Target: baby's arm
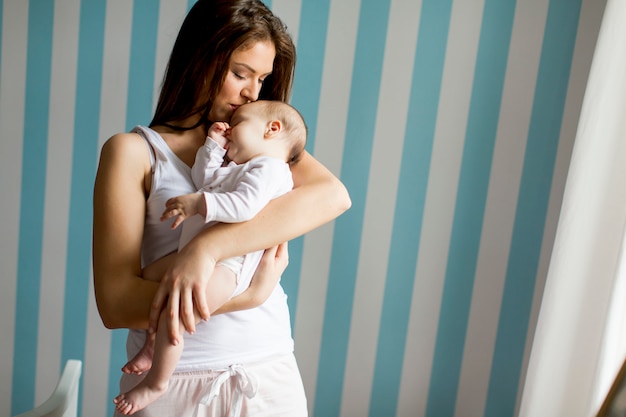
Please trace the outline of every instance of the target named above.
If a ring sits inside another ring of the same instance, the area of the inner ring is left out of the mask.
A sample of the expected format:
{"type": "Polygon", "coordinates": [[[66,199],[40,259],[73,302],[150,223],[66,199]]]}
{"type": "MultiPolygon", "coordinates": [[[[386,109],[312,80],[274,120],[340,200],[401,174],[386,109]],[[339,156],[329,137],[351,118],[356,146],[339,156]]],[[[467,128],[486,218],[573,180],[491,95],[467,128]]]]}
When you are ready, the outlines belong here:
{"type": "Polygon", "coordinates": [[[206,204],[204,196],[202,193],[192,193],[170,198],[166,203],[166,208],[161,217],[161,221],[177,216],[171,227],[174,229],[178,227],[184,220],[198,214],[204,217],[206,216],[206,204]]]}
{"type": "Polygon", "coordinates": [[[271,200],[290,191],[293,187],[292,177],[286,164],[276,159],[257,158],[246,163],[246,171],[238,177],[237,183],[231,190],[224,192],[204,192],[205,203],[203,208],[205,212],[205,222],[216,221],[222,223],[238,223],[248,221],[255,217],[271,200]]]}
{"type": "Polygon", "coordinates": [[[210,127],[208,131],[208,136],[217,143],[218,143],[223,149],[228,142],[227,135],[230,128],[229,124],[225,122],[214,122],[210,127]]]}

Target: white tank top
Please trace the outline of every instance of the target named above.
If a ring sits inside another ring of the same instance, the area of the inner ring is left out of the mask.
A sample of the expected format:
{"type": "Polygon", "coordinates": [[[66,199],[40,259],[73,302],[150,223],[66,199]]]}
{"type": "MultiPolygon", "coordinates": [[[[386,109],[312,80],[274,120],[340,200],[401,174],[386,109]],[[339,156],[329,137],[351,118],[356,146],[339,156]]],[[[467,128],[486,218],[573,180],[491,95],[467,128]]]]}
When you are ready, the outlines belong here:
{"type": "MultiPolygon", "coordinates": [[[[184,334],[184,350],[175,372],[196,370],[222,369],[234,364],[243,364],[258,361],[269,357],[293,352],[293,342],[286,294],[279,283],[267,301],[257,308],[214,316],[207,322],[201,322],[196,327],[196,333],[192,335],[184,334]]],[[[179,195],[196,191],[191,176],[191,168],[178,158],[158,133],[148,127],[138,126],[132,130],[144,137],[150,146],[152,167],[152,181],[150,194],[147,200],[147,209],[142,250],[142,264],[146,265],[172,252],[177,250],[181,227],[171,231],[170,221],[163,222],[159,220],[167,199],[179,195]]],[[[127,355],[131,359],[143,346],[145,335],[144,330],[129,330],[127,342],[127,355]]],[[[245,258],[241,275],[241,281],[250,281],[261,256],[252,255],[245,258]]]]}

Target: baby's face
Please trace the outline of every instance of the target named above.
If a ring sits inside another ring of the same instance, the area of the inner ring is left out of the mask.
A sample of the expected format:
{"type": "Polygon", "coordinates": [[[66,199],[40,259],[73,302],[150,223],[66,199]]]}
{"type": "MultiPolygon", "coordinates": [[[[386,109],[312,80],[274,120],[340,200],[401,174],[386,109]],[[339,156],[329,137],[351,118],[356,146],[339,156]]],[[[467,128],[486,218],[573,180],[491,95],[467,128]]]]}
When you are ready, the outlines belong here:
{"type": "Polygon", "coordinates": [[[240,107],[233,115],[231,119],[229,137],[228,152],[227,154],[229,159],[239,164],[246,162],[255,156],[261,155],[265,150],[264,134],[267,126],[267,122],[254,107],[254,102],[240,107]]]}

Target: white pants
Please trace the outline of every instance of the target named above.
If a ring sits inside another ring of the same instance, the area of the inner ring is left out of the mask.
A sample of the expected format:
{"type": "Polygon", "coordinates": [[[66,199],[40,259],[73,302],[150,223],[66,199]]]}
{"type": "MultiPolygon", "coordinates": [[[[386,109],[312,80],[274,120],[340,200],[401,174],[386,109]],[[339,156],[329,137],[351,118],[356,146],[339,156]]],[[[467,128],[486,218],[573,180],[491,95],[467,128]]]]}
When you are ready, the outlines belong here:
{"type": "MultiPolygon", "coordinates": [[[[133,415],[139,417],[192,417],[196,415],[200,417],[230,417],[238,396],[242,398],[240,417],[307,417],[307,403],[301,378],[294,355],[290,354],[255,363],[242,365],[238,368],[255,381],[257,387],[255,395],[251,398],[241,393],[239,375],[230,376],[219,388],[219,392],[216,398],[206,405],[199,403],[207,397],[215,382],[224,378],[218,378],[222,373],[230,371],[199,371],[175,373],[171,378],[167,392],[157,400],[144,409],[133,415]]],[[[144,376],[123,374],[120,384],[120,392],[126,392],[136,385],[144,376]]],[[[116,412],[115,417],[122,415],[116,412]]]]}

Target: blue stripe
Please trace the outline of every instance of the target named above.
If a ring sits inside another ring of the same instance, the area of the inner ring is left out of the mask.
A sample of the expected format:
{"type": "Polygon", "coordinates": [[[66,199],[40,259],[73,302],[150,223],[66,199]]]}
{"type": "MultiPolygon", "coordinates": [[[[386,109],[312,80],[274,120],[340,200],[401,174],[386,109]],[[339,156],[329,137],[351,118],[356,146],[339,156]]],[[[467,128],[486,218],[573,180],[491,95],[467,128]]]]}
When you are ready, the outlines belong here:
{"type": "Polygon", "coordinates": [[[25,411],[34,405],[37,357],[39,304],[40,296],[42,244],[45,197],[45,178],[47,162],[49,104],[50,98],[50,79],[52,51],[53,17],[54,7],[53,3],[45,0],[31,0],[29,4],[24,127],[19,233],[14,343],[11,412],[15,414],[25,411]]]}
{"type": "Polygon", "coordinates": [[[288,306],[292,328],[292,336],[295,337],[295,330],[294,326],[296,315],[300,281],[303,253],[304,237],[299,237],[288,242],[289,263],[287,268],[282,275],[280,283],[288,297],[288,306]]]}
{"type": "Polygon", "coordinates": [[[89,280],[91,264],[92,197],[96,166],[99,124],[102,59],[104,39],[105,0],[83,0],[81,3],[76,90],[74,135],[72,161],[71,191],[69,213],[69,223],[66,268],[66,279],[63,330],[62,357],[63,363],[69,359],[79,359],[84,360],[87,328],[87,317],[89,294],[89,280]]]}
{"type": "Polygon", "coordinates": [[[526,339],[539,261],[563,114],[568,85],[581,5],[581,1],[552,0],[549,7],[533,107],[514,227],[490,380],[485,416],[514,416],[520,379],[526,339]]]}
{"type": "Polygon", "coordinates": [[[454,416],[455,407],[473,287],[494,146],[500,110],[501,99],[515,8],[515,0],[487,0],[484,7],[480,38],[462,162],[445,280],[427,406],[427,416],[454,416]]]}
{"type": "Polygon", "coordinates": [[[159,15],[159,1],[153,0],[134,0],[129,71],[126,122],[126,129],[129,130],[139,124],[148,124],[152,117],[152,103],[154,83],[154,74],[156,55],[156,44],[159,15]]]}
{"type": "MultiPolygon", "coordinates": [[[[307,150],[312,154],[314,148],[322,79],[329,10],[329,0],[305,0],[302,4],[297,51],[298,53],[292,103],[302,114],[308,126],[307,150]]],[[[289,305],[290,315],[293,323],[295,319],[302,263],[303,244],[304,240],[302,237],[289,242],[289,254],[290,260],[289,267],[283,275],[282,284],[285,290],[290,297],[289,305]]]]}
{"type": "Polygon", "coordinates": [[[361,5],[347,124],[341,176],[352,197],[352,209],[336,221],[327,293],[314,408],[314,415],[318,417],[339,416],[355,285],[361,241],[364,214],[380,85],[390,1],[364,0],[361,5]]]}
{"type": "Polygon", "coordinates": [[[377,353],[370,402],[369,417],[395,416],[400,385],[417,258],[419,246],[433,143],[451,12],[451,0],[425,0],[422,6],[418,37],[402,158],[384,298],[378,341],[377,353]]]}

